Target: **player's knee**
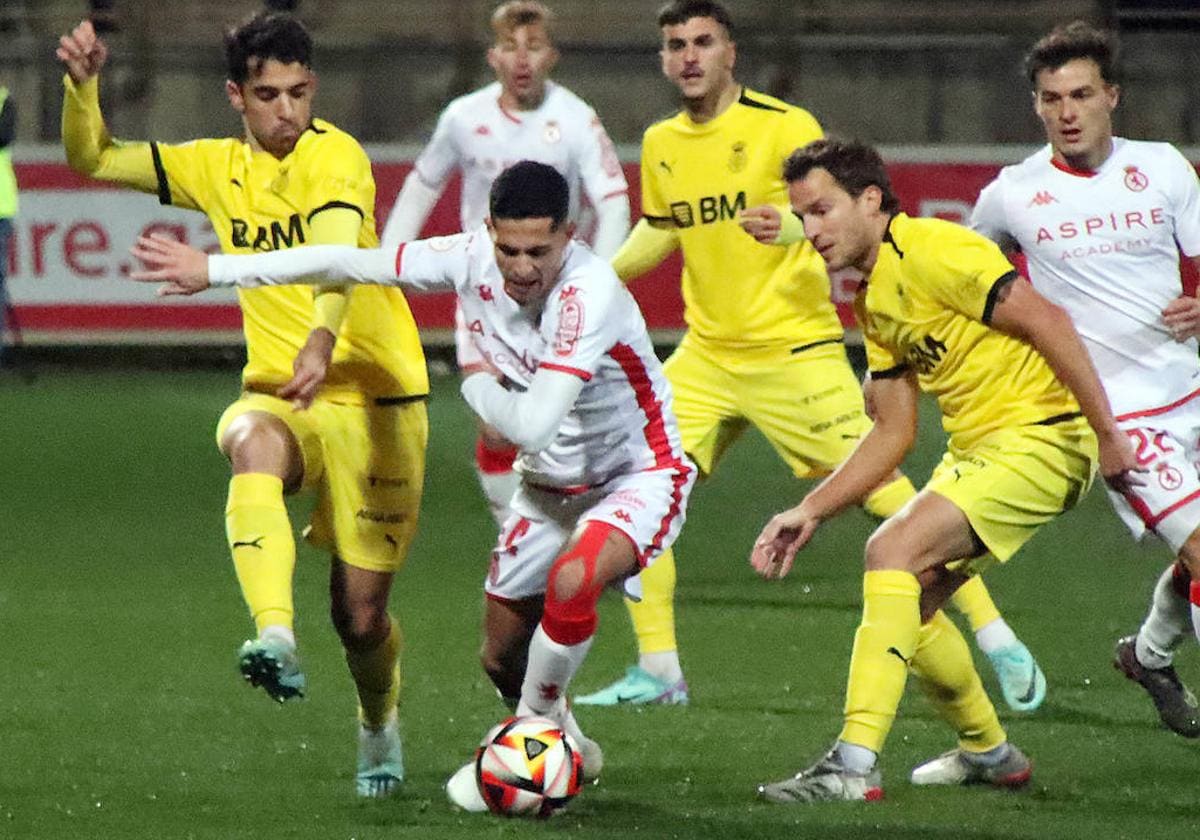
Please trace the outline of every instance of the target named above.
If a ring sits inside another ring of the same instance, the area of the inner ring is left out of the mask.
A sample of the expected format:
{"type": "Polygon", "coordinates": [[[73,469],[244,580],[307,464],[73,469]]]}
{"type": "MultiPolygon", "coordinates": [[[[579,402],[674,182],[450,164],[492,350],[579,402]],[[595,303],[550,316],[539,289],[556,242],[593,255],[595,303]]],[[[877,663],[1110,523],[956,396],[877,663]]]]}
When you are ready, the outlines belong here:
{"type": "Polygon", "coordinates": [[[303,463],[299,453],[299,447],[287,426],[277,418],[264,412],[249,412],[236,418],[229,426],[221,439],[221,449],[229,460],[235,473],[257,472],[275,475],[284,480],[289,489],[294,485],[298,485],[303,476],[303,463]]]}
{"type": "Polygon", "coordinates": [[[597,622],[596,606],[603,588],[596,575],[596,564],[599,553],[607,541],[609,526],[590,524],[575,545],[556,560],[548,576],[542,627],[551,640],[567,645],[580,643],[593,635],[597,622]]]}
{"type": "Polygon", "coordinates": [[[901,531],[885,522],[872,535],[867,541],[864,556],[864,564],[867,571],[892,570],[911,570],[914,565],[914,557],[901,531]]]}
{"type": "Polygon", "coordinates": [[[390,630],[385,603],[380,603],[373,599],[364,599],[350,604],[334,601],[331,605],[330,614],[333,625],[344,647],[351,650],[369,649],[381,643],[390,630]]]}

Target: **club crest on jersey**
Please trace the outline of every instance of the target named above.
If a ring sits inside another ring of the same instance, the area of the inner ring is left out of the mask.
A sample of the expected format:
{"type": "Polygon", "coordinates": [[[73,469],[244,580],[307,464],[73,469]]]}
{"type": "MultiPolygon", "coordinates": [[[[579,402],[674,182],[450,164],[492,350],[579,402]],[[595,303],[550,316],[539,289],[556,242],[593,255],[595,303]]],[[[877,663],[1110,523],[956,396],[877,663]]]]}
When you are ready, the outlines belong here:
{"type": "Polygon", "coordinates": [[[474,130],[474,134],[478,136],[491,136],[491,131],[489,126],[485,124],[479,124],[474,130]]]}
{"type": "Polygon", "coordinates": [[[562,138],[562,133],[558,123],[552,120],[546,123],[543,130],[543,141],[549,144],[555,144],[560,142],[562,138]]]}
{"type": "Polygon", "coordinates": [[[1028,202],[1027,207],[1044,206],[1054,203],[1058,203],[1058,201],[1049,191],[1043,190],[1037,192],[1028,202]]]}
{"type": "Polygon", "coordinates": [[[486,302],[492,302],[494,299],[493,291],[489,285],[482,285],[476,288],[480,299],[486,302]]]}
{"type": "Polygon", "coordinates": [[[1146,189],[1149,185],[1148,177],[1135,166],[1131,165],[1125,167],[1124,184],[1131,191],[1140,192],[1146,189]]]}
{"type": "Polygon", "coordinates": [[[559,320],[554,339],[553,350],[556,357],[569,357],[575,350],[584,327],[584,309],[582,301],[577,297],[572,295],[563,302],[559,312],[559,320]]]}
{"type": "Polygon", "coordinates": [[[1173,491],[1178,489],[1183,483],[1183,477],[1179,470],[1167,464],[1161,464],[1157,471],[1157,477],[1160,484],[1166,491],[1173,491]]]}
{"type": "Polygon", "coordinates": [[[743,171],[746,167],[748,163],[748,155],[746,151],[746,143],[742,141],[735,142],[731,149],[731,154],[728,163],[728,167],[731,172],[736,173],[743,171]]]}

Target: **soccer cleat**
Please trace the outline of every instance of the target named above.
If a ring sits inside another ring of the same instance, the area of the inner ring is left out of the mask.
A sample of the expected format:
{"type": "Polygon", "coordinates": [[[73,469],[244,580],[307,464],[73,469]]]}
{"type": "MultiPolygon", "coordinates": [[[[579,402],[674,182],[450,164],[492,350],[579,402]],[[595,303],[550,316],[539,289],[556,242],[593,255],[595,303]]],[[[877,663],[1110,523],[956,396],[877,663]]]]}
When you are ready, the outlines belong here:
{"type": "Polygon", "coordinates": [[[1030,780],[1032,773],[1032,762],[1014,745],[1009,743],[1004,758],[997,763],[986,764],[970,757],[970,754],[958,748],[949,751],[936,758],[917,766],[911,773],[911,782],[915,785],[955,785],[988,784],[996,787],[1017,788],[1024,786],[1030,780]]]}
{"type": "Polygon", "coordinates": [[[1118,640],[1114,653],[1113,666],[1129,679],[1141,685],[1149,695],[1157,710],[1162,723],[1179,735],[1190,738],[1200,737],[1200,712],[1195,695],[1182,683],[1172,665],[1161,668],[1149,668],[1139,662],[1136,655],[1136,636],[1127,636],[1118,640]]]}
{"type": "Polygon", "coordinates": [[[877,767],[865,773],[856,773],[847,769],[836,756],[836,751],[832,751],[811,767],[788,779],[759,785],[757,791],[759,798],[775,803],[784,804],[829,801],[878,801],[884,797],[880,772],[877,767]]]}
{"type": "Polygon", "coordinates": [[[445,785],[446,794],[452,805],[469,813],[477,813],[486,812],[488,808],[479,789],[476,772],[476,764],[474,760],[464,765],[452,775],[445,785]]]}
{"type": "Polygon", "coordinates": [[[689,701],[687,682],[682,678],[674,683],[670,683],[651,674],[637,665],[628,666],[625,676],[607,687],[588,695],[574,697],[573,702],[578,705],[606,706],[656,704],[669,705],[686,705],[689,701]]]}
{"type": "Polygon", "coordinates": [[[271,698],[281,703],[291,699],[303,698],[306,688],[306,678],[301,669],[295,647],[275,638],[268,637],[248,640],[241,646],[238,656],[239,671],[251,686],[263,688],[271,698]]]}
{"type": "Polygon", "coordinates": [[[356,778],[356,795],[361,798],[386,798],[398,792],[404,779],[403,755],[397,719],[394,714],[380,730],[373,730],[360,723],[359,727],[356,778]]]}
{"type": "Polygon", "coordinates": [[[1022,642],[1017,642],[986,654],[998,678],[1004,699],[1011,709],[1024,712],[1036,710],[1042,703],[1046,695],[1046,681],[1045,676],[1028,649],[1022,642]]]}

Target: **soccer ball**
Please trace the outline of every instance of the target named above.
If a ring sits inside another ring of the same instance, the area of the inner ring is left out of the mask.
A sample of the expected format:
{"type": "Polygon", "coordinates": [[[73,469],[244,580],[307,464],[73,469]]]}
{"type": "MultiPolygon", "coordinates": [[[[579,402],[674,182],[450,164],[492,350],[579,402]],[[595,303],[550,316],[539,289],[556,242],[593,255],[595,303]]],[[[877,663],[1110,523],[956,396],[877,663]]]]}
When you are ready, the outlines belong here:
{"type": "Polygon", "coordinates": [[[508,718],[488,732],[477,751],[475,759],[476,779],[482,797],[491,812],[502,815],[547,817],[566,806],[582,787],[582,759],[577,743],[550,718],[529,716],[508,718]]]}

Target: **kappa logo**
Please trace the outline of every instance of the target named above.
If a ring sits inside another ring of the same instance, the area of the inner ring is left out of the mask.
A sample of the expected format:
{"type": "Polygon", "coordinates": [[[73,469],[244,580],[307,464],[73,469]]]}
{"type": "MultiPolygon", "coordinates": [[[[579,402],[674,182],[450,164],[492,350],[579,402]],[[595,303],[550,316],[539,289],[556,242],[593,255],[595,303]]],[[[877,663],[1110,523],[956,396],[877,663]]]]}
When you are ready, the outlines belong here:
{"type": "Polygon", "coordinates": [[[491,129],[485,124],[479,124],[474,130],[474,134],[478,136],[491,136],[491,129]]]}
{"type": "Polygon", "coordinates": [[[541,698],[547,702],[556,702],[560,694],[560,686],[556,683],[539,683],[537,689],[541,698]]]}
{"type": "Polygon", "coordinates": [[[1131,165],[1125,168],[1124,185],[1131,191],[1136,192],[1140,192],[1146,189],[1149,185],[1149,180],[1147,176],[1139,170],[1137,166],[1131,165]]]}
{"type": "Polygon", "coordinates": [[[486,302],[492,302],[494,299],[494,295],[490,286],[486,285],[482,285],[477,288],[479,297],[486,302]]]}
{"type": "Polygon", "coordinates": [[[577,295],[580,291],[578,287],[568,285],[561,290],[559,296],[559,302],[564,301],[577,295]]]}
{"type": "Polygon", "coordinates": [[[1036,193],[1028,203],[1026,207],[1041,206],[1046,206],[1053,203],[1058,203],[1058,201],[1049,191],[1043,190],[1036,193]]]}

